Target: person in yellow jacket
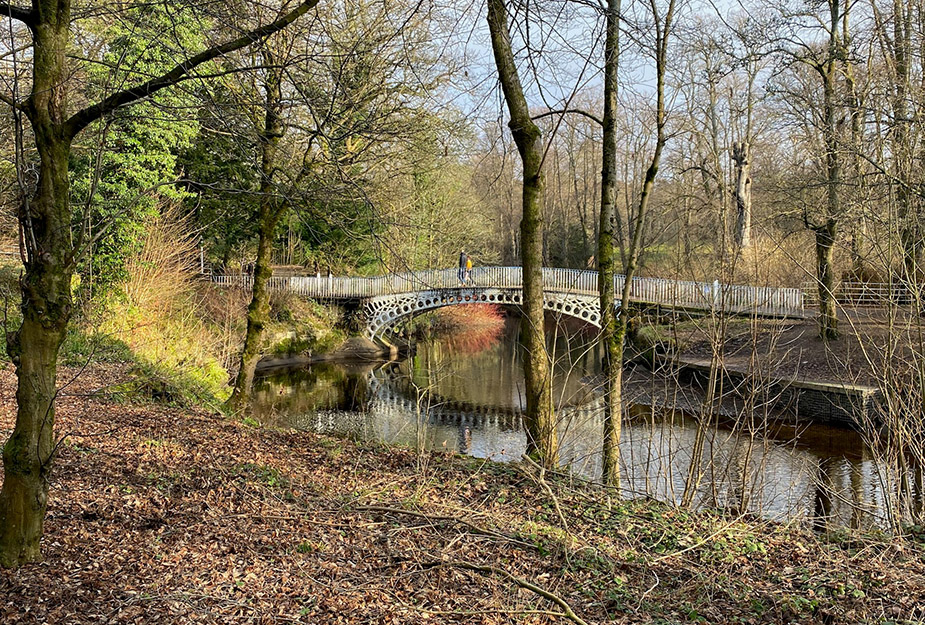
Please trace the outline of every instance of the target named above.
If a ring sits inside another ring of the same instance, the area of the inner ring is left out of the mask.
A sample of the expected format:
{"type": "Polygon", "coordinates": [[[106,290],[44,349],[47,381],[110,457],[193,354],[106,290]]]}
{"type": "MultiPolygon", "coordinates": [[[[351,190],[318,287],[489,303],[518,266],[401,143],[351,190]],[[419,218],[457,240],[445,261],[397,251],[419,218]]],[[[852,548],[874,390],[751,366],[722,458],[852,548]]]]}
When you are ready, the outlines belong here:
{"type": "Polygon", "coordinates": [[[465,284],[471,284],[472,281],[471,276],[471,272],[473,265],[471,257],[467,256],[465,270],[465,281],[464,279],[465,284]]]}

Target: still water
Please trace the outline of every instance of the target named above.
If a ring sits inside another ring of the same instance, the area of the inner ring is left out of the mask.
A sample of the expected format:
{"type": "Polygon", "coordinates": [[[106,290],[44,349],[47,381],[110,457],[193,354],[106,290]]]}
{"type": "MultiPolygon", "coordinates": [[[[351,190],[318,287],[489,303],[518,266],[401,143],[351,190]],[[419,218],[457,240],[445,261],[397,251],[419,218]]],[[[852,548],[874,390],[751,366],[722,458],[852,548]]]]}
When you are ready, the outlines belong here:
{"type": "MultiPolygon", "coordinates": [[[[253,412],[262,421],[316,432],[379,440],[401,446],[452,451],[497,461],[519,460],[526,446],[522,423],[523,375],[515,321],[510,320],[490,332],[419,343],[414,356],[397,362],[351,364],[320,363],[302,368],[264,373],[255,384],[253,412]]],[[[810,520],[825,516],[831,524],[851,526],[882,525],[883,478],[858,434],[849,430],[818,425],[780,425],[776,420],[724,418],[707,428],[696,497],[700,504],[728,506],[778,520],[810,520]]],[[[627,496],[647,495],[667,501],[679,501],[686,484],[698,421],[672,406],[696,404],[696,397],[684,396],[674,379],[657,379],[643,371],[630,374],[627,395],[639,398],[622,430],[623,487],[627,496]]],[[[590,338],[561,331],[549,337],[555,360],[554,394],[557,405],[562,462],[573,471],[593,479],[600,475],[601,453],[600,349],[590,338]]]]}

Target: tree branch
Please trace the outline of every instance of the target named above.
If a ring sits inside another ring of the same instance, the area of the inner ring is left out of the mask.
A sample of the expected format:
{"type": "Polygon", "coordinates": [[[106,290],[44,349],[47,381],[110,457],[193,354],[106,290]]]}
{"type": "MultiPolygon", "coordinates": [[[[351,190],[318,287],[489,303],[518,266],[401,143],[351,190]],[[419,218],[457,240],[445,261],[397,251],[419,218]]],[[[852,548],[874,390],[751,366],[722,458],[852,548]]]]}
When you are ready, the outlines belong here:
{"type": "Polygon", "coordinates": [[[441,565],[470,570],[483,574],[492,574],[497,575],[558,605],[563,611],[564,616],[577,625],[588,625],[586,621],[577,615],[566,601],[557,595],[529,581],[517,577],[505,570],[494,566],[482,565],[465,561],[448,561],[439,563],[441,565]]]}
{"type": "Polygon", "coordinates": [[[35,14],[32,9],[30,9],[19,7],[9,3],[0,3],[0,15],[1,15],[15,19],[27,25],[32,29],[34,29],[35,21],[35,14]]]}
{"type": "Polygon", "coordinates": [[[304,0],[298,7],[272,23],[257,28],[236,39],[211,48],[193,56],[166,73],[134,87],[113,94],[103,100],[76,113],[65,124],[65,133],[72,138],[92,122],[120,107],[125,106],[150,96],[164,88],[174,85],[188,77],[193,69],[202,64],[226,54],[248,46],[283,29],[316,6],[320,0],[304,0]]]}
{"type": "Polygon", "coordinates": [[[532,116],[533,121],[543,118],[554,115],[577,114],[585,117],[593,121],[603,127],[603,120],[588,112],[580,109],[565,109],[559,110],[550,111],[532,116]]]}

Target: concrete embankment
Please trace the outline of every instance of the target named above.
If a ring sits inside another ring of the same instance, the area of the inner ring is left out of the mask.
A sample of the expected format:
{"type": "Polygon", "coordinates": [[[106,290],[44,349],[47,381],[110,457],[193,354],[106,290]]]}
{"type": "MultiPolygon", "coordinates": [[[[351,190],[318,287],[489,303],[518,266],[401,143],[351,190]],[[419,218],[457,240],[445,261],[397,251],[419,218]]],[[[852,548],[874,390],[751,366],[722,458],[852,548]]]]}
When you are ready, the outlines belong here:
{"type": "MultiPolygon", "coordinates": [[[[856,427],[875,422],[878,403],[882,397],[876,387],[853,384],[774,377],[723,366],[721,370],[721,380],[724,394],[730,394],[739,399],[746,399],[748,394],[760,391],[760,403],[769,410],[782,416],[804,421],[856,427]]],[[[709,359],[681,358],[672,363],[680,379],[700,387],[707,387],[711,366],[709,359]]]]}

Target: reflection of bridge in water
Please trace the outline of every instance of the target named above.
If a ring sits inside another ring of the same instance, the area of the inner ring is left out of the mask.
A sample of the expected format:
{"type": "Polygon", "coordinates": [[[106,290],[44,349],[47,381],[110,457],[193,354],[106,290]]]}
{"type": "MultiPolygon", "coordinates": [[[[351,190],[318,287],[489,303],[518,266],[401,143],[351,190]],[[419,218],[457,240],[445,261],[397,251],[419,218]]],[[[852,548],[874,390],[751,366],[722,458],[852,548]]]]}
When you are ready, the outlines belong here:
{"type": "MultiPolygon", "coordinates": [[[[476,267],[465,285],[461,283],[456,269],[419,271],[368,278],[361,277],[281,276],[270,278],[269,289],[320,299],[351,301],[362,304],[366,316],[367,336],[374,337],[388,330],[401,320],[440,307],[481,303],[520,307],[523,296],[522,268],[518,267],[476,267]]],[[[688,281],[636,276],[632,281],[630,293],[635,304],[719,314],[777,317],[803,317],[803,291],[798,288],[782,288],[688,281]]],[[[586,323],[600,327],[598,273],[593,271],[557,268],[543,268],[544,297],[543,308],[554,313],[574,317],[586,323]]],[[[253,279],[249,276],[213,276],[212,281],[220,285],[250,287],[253,279]]],[[[622,293],[625,277],[618,274],[614,279],[615,293],[622,293]]]]}
{"type": "MultiPolygon", "coordinates": [[[[487,406],[461,400],[442,397],[435,393],[424,389],[415,389],[408,380],[391,376],[381,378],[370,373],[369,385],[374,397],[394,410],[422,416],[434,424],[466,426],[471,425],[487,425],[500,427],[506,430],[519,431],[523,429],[523,409],[505,406],[487,406]]],[[[556,409],[559,421],[572,422],[577,420],[588,421],[600,416],[603,410],[603,401],[601,397],[595,397],[590,401],[581,405],[563,406],[556,409]]]]}
{"type": "MultiPolygon", "coordinates": [[[[485,406],[416,389],[401,373],[369,368],[339,379],[339,383],[323,378],[274,384],[265,378],[258,394],[278,416],[276,421],[300,429],[390,443],[413,448],[446,450],[499,461],[518,460],[526,445],[521,410],[510,406],[485,406]],[[317,407],[305,399],[310,395],[324,402],[317,407]]],[[[764,430],[758,438],[712,428],[703,451],[705,476],[697,499],[711,505],[738,505],[747,500],[750,511],[778,519],[823,513],[846,525],[863,525],[870,522],[883,501],[881,482],[874,462],[861,454],[862,443],[847,441],[835,447],[831,429],[800,430],[798,439],[784,431],[764,430]],[[808,436],[806,445],[796,442],[808,436]]],[[[696,422],[678,413],[641,410],[644,416],[624,422],[621,455],[627,496],[643,494],[671,502],[682,493],[697,429],[696,422]]],[[[578,473],[594,478],[600,474],[601,398],[591,394],[589,403],[563,407],[558,411],[562,461],[578,473]]]]}

